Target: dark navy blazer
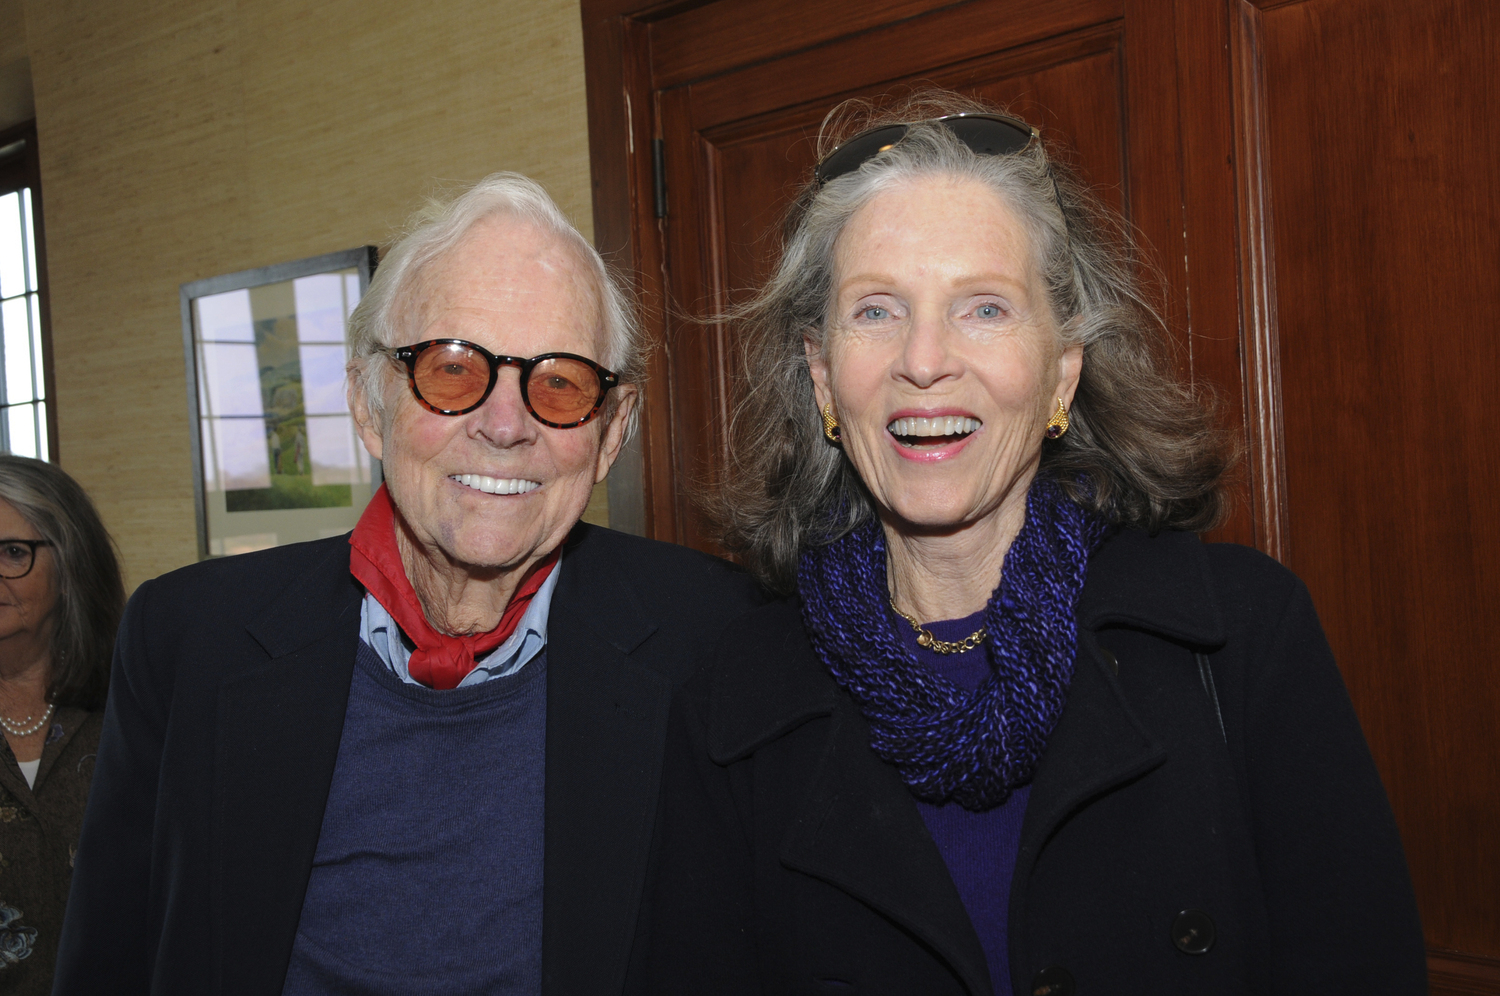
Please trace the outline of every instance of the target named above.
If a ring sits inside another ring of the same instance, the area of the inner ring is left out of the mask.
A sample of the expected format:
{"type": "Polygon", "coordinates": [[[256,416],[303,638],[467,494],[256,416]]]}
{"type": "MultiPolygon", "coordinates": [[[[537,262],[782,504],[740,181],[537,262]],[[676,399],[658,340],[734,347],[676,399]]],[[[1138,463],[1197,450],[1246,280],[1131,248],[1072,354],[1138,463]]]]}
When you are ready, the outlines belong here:
{"type": "MultiPolygon", "coordinates": [[[[348,541],[341,537],[192,565],[142,585],[129,602],[120,632],[100,750],[76,861],[54,991],[60,994],[278,994],[282,988],[338,750],[355,659],[362,590],[350,575],[348,541]]],[[[549,621],[545,786],[543,992],[603,994],[621,989],[635,932],[658,802],[661,762],[671,693],[700,665],[729,621],[761,601],[749,577],[722,561],[690,550],[581,524],[570,534],[549,621]]]]}

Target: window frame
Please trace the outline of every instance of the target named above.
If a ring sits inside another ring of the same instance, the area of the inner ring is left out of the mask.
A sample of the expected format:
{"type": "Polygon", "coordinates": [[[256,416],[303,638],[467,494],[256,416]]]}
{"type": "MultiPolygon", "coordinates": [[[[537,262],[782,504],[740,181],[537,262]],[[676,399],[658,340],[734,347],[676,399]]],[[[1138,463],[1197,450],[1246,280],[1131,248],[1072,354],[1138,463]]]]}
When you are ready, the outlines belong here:
{"type": "Polygon", "coordinates": [[[59,448],[57,422],[57,396],[54,368],[54,353],[51,335],[50,290],[47,265],[44,214],[37,143],[36,121],[32,119],[0,130],[0,150],[6,150],[19,142],[20,148],[0,153],[0,196],[26,188],[30,188],[36,271],[42,370],[42,387],[46,413],[44,430],[47,435],[48,462],[59,463],[59,448]]]}

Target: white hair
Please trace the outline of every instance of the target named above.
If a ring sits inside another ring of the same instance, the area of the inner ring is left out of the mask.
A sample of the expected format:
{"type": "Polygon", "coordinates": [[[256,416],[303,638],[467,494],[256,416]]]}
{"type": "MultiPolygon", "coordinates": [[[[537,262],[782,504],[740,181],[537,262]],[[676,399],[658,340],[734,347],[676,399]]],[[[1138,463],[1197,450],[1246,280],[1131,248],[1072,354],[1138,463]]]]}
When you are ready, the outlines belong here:
{"type": "MultiPolygon", "coordinates": [[[[443,202],[434,202],[413,216],[401,238],[385,253],[364,297],[350,316],[347,338],[351,358],[347,368],[352,387],[357,377],[370,411],[384,424],[386,419],[385,392],[392,366],[380,349],[403,344],[405,319],[412,313],[411,291],[422,270],[455,246],[475,224],[495,214],[521,219],[556,236],[573,249],[597,282],[605,341],[602,364],[620,375],[620,383],[640,384],[644,371],[643,340],[631,296],[591,244],[577,230],[538,183],[516,172],[495,172],[443,202]]],[[[618,392],[611,392],[602,414],[606,423],[618,404],[618,392]]],[[[635,431],[639,405],[633,408],[625,438],[635,431]]]]}

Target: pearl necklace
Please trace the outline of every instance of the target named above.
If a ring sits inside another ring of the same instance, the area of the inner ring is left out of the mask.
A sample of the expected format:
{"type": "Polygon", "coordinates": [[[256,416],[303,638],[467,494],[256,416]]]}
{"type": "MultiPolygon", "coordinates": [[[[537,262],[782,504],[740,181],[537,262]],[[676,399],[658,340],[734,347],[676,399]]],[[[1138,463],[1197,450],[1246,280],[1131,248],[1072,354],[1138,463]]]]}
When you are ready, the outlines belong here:
{"type": "Polygon", "coordinates": [[[25,737],[35,734],[43,728],[51,717],[56,705],[49,704],[42,717],[29,727],[22,725],[31,720],[32,716],[28,715],[25,719],[18,722],[13,722],[0,714],[0,726],[8,733],[16,737],[25,737]]]}

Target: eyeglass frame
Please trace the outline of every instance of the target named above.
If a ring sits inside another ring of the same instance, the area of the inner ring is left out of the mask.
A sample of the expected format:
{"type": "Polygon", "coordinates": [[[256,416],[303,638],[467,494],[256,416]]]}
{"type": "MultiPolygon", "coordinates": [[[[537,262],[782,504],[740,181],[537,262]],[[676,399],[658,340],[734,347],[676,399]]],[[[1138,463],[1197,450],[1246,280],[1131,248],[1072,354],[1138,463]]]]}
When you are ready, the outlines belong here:
{"type": "MultiPolygon", "coordinates": [[[[990,112],[962,112],[911,122],[893,122],[866,129],[842,142],[819,160],[814,170],[814,182],[820,187],[835,179],[856,171],[872,158],[903,140],[912,127],[922,124],[942,124],[962,142],[962,136],[948,123],[969,120],[987,120],[1010,126],[1029,137],[1020,148],[1003,154],[1019,154],[1041,140],[1039,129],[1020,118],[1005,114],[990,112]],[[846,168],[830,175],[825,175],[826,165],[851,145],[881,131],[901,128],[901,134],[888,143],[846,168]]],[[[965,145],[978,155],[980,151],[965,141],[965,145]]]]}
{"type": "Polygon", "coordinates": [[[12,577],[0,574],[0,579],[7,580],[19,580],[29,575],[35,566],[37,547],[55,547],[53,541],[45,539],[34,540],[15,538],[0,539],[0,547],[12,544],[26,545],[30,550],[31,559],[27,569],[20,574],[12,577]]]}
{"type": "Polygon", "coordinates": [[[527,411],[536,421],[551,428],[566,429],[580,427],[595,418],[603,407],[609,391],[620,385],[619,374],[586,357],[566,352],[549,352],[529,358],[492,353],[478,344],[458,338],[438,338],[399,347],[378,346],[377,351],[406,366],[409,389],[422,407],[435,414],[454,417],[467,414],[481,407],[492,394],[498,380],[499,369],[504,366],[514,366],[520,369],[520,394],[527,411]],[[436,345],[458,345],[473,349],[487,360],[490,370],[488,382],[480,398],[472,405],[462,409],[443,409],[434,405],[422,396],[415,379],[416,362],[422,352],[436,345]],[[530,374],[539,363],[550,359],[565,359],[579,361],[594,370],[599,379],[599,396],[587,414],[574,422],[560,423],[544,418],[531,404],[527,387],[530,374]]]}

